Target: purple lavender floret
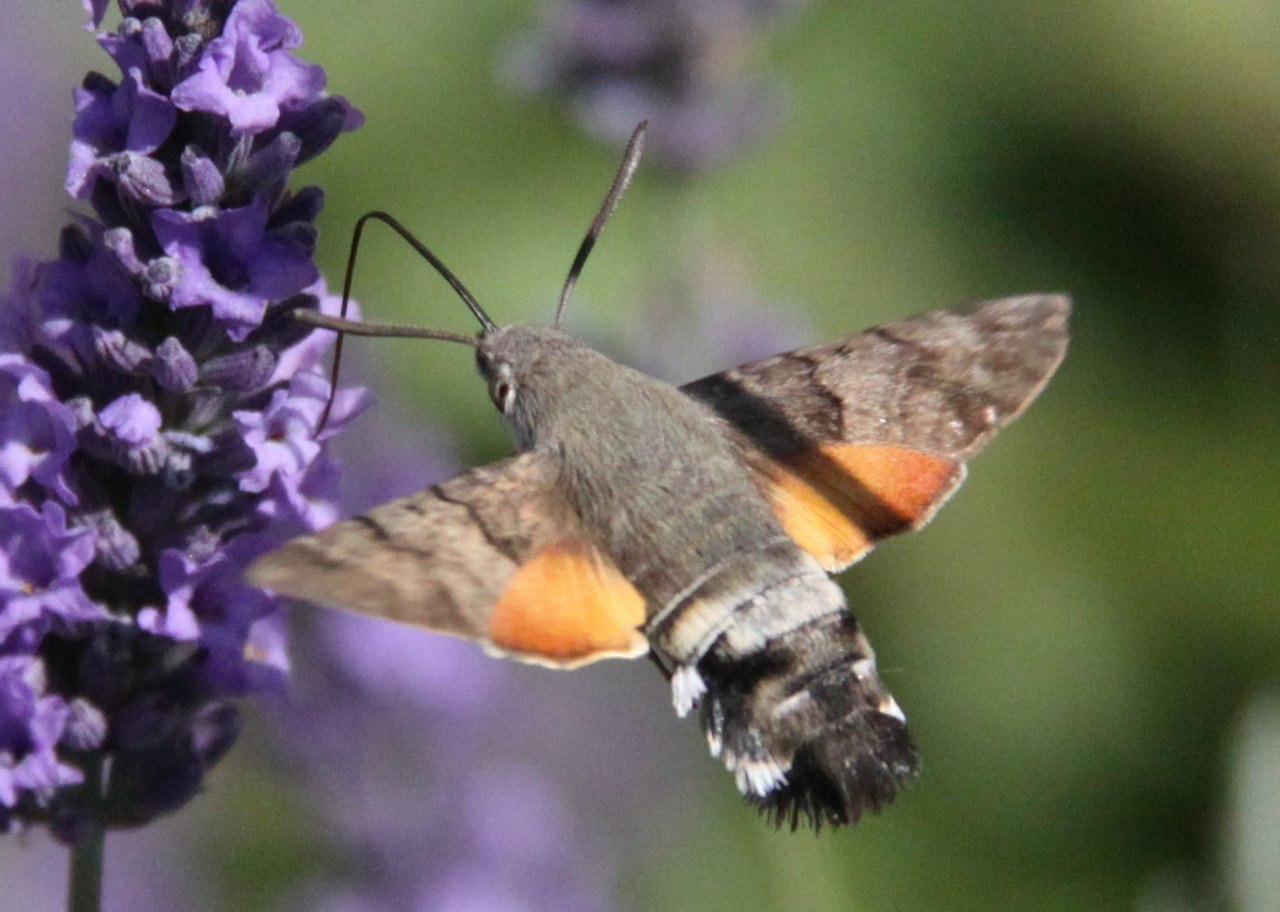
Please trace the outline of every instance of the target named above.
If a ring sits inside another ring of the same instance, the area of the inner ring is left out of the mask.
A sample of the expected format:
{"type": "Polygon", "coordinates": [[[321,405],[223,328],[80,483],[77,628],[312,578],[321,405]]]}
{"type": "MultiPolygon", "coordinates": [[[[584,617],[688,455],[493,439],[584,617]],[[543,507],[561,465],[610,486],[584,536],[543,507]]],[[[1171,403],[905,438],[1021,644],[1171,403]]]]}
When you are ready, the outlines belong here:
{"type": "MultiPolygon", "coordinates": [[[[149,162],[156,168],[161,164],[149,156],[163,144],[174,128],[177,112],[172,102],[162,94],[145,87],[140,71],[132,68],[119,85],[98,74],[90,74],[83,86],[75,91],[76,110],[66,187],[73,196],[84,197],[95,176],[109,176],[111,171],[128,172],[131,162],[149,162]]],[[[132,167],[147,167],[139,164],[132,167]]],[[[177,201],[170,199],[165,204],[177,201]]]]}
{"type": "Polygon", "coordinates": [[[60,759],[58,752],[59,742],[68,742],[74,750],[91,750],[101,743],[105,731],[92,723],[93,714],[80,705],[74,710],[63,698],[47,693],[46,676],[43,663],[31,655],[0,655],[0,825],[6,825],[20,799],[28,795],[51,797],[62,787],[78,785],[84,777],[77,767],[60,759]]]}
{"type": "MultiPolygon", "coordinates": [[[[330,387],[318,362],[328,340],[289,317],[294,308],[337,309],[311,259],[323,196],[317,188],[288,191],[290,171],[361,120],[346,100],[324,94],[324,71],[295,57],[302,33],[267,0],[118,0],[123,22],[98,41],[122,71],[118,79],[91,73],[78,90],[66,189],[93,209],[62,232],[57,260],[16,262],[11,292],[0,304],[0,829],[43,821],[64,838],[73,838],[86,821],[106,826],[139,824],[184,804],[236,738],[240,720],[230,697],[280,688],[287,668],[277,600],[242,583],[242,568],[286,537],[334,518],[336,472],[325,442],[367,403],[361,391],[342,391],[325,435],[315,433],[330,387]]],[[[103,0],[85,0],[92,29],[107,15],[103,0]]]]}
{"type": "Polygon", "coordinates": [[[54,397],[47,374],[20,354],[0,354],[0,502],[12,502],[15,494],[29,479],[33,479],[64,503],[75,504],[76,496],[65,480],[65,469],[75,446],[75,425],[72,411],[54,397]]]}
{"type": "Polygon", "coordinates": [[[509,76],[519,89],[562,97],[580,127],[610,145],[623,143],[640,120],[650,120],[648,147],[651,156],[677,170],[688,171],[712,166],[769,131],[781,109],[781,93],[775,83],[750,72],[751,33],[789,7],[797,6],[803,0],[560,0],[550,7],[541,26],[519,41],[507,65],[509,76]]]}
{"type": "Polygon", "coordinates": [[[226,117],[234,131],[245,134],[257,134],[274,127],[284,111],[305,106],[324,90],[326,79],[322,68],[299,60],[289,52],[302,43],[302,33],[292,21],[276,12],[270,0],[241,0],[227,20],[221,35],[209,43],[193,72],[173,89],[172,98],[177,107],[187,111],[205,111],[226,117]]]}
{"type": "Polygon", "coordinates": [[[4,652],[26,652],[55,627],[66,629],[79,622],[108,619],[107,610],[88,597],[81,585],[80,576],[94,559],[95,543],[93,531],[87,528],[68,529],[63,507],[47,500],[39,511],[26,501],[0,507],[0,649],[4,652]]]}
{"type": "Polygon", "coordinates": [[[303,291],[317,280],[318,273],[312,259],[314,235],[298,237],[302,232],[268,231],[269,207],[266,199],[256,199],[246,206],[226,209],[206,204],[189,213],[163,208],[153,216],[153,230],[162,250],[176,265],[179,277],[168,290],[169,305],[174,308],[211,306],[214,316],[238,342],[261,322],[268,302],[282,300],[303,291]]]}

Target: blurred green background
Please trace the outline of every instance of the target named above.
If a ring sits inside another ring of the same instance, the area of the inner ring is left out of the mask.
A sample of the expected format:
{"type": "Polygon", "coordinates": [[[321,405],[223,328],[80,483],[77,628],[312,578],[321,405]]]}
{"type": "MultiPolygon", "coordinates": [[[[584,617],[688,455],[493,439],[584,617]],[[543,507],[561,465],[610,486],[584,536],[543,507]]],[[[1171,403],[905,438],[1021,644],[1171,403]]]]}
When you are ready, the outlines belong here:
{"type": "MultiPolygon", "coordinates": [[[[1280,756],[1253,735],[1280,694],[1280,72],[1280,6],[1268,1],[1074,3],[993,2],[827,3],[805,5],[756,36],[755,65],[786,85],[786,112],[775,132],[715,169],[676,183],[645,165],[586,270],[568,324],[630,353],[664,341],[639,332],[673,268],[670,232],[705,233],[761,299],[813,341],[955,302],[1030,291],[1070,291],[1076,300],[1072,347],[1062,371],[1030,412],[977,460],[964,490],[924,533],[890,543],[843,578],[924,753],[923,777],[887,812],[839,834],[774,833],[742,806],[693,727],[666,716],[666,689],[649,667],[607,666],[573,682],[533,671],[539,688],[618,696],[616,712],[567,738],[678,745],[671,756],[636,761],[670,764],[671,801],[655,795],[660,821],[608,820],[614,898],[623,910],[1151,910],[1280,908],[1280,756]]],[[[352,220],[372,207],[395,212],[442,256],[500,322],[548,321],[567,265],[621,150],[587,140],[553,100],[513,94],[498,75],[505,47],[538,21],[538,3],[279,1],[308,37],[302,55],[327,67],[331,88],[361,106],[369,121],[298,175],[327,190],[320,263],[336,285],[352,220]]],[[[271,908],[294,879],[326,864],[266,753],[253,750],[253,732],[186,816],[203,822],[201,867],[230,908],[271,908]]],[[[108,64],[79,28],[77,5],[21,1],[0,15],[36,35],[32,65],[6,79],[8,114],[47,96],[67,114],[5,165],[6,198],[34,216],[3,236],[6,258],[21,247],[48,255],[56,238],[71,86],[84,69],[108,64]],[[13,94],[35,77],[37,96],[13,94]]],[[[353,371],[404,412],[448,429],[467,463],[498,457],[509,446],[463,351],[383,341],[353,371]]],[[[472,331],[465,312],[429,270],[388,234],[369,240],[356,284],[367,317],[472,331]]],[[[586,819],[618,812],[609,805],[577,808],[586,819]]]]}

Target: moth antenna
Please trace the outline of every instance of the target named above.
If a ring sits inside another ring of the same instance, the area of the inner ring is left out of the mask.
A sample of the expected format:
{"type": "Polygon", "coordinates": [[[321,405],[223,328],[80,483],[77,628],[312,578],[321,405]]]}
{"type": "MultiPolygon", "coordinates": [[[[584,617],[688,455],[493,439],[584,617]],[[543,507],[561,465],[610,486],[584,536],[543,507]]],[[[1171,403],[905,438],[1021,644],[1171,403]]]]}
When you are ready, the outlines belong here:
{"type": "Polygon", "coordinates": [[[422,330],[412,327],[363,323],[346,319],[359,244],[365,224],[371,219],[383,222],[426,259],[451,286],[480,323],[485,333],[493,332],[497,327],[466,287],[438,257],[397,220],[387,213],[375,210],[362,215],[355,224],[345,273],[339,318],[331,318],[306,309],[293,311],[294,318],[318,327],[332,329],[338,333],[335,345],[330,380],[330,393],[313,436],[318,437],[329,419],[335,400],[345,334],[442,339],[474,345],[478,344],[475,339],[442,331],[422,330]]]}
{"type": "Polygon", "coordinates": [[[553,326],[558,329],[561,325],[563,316],[585,262],[605,224],[616,208],[621,197],[631,182],[642,154],[644,137],[648,124],[647,120],[641,122],[634,130],[628,142],[621,162],[610,187],[575,256],[560,295],[553,326]]]}

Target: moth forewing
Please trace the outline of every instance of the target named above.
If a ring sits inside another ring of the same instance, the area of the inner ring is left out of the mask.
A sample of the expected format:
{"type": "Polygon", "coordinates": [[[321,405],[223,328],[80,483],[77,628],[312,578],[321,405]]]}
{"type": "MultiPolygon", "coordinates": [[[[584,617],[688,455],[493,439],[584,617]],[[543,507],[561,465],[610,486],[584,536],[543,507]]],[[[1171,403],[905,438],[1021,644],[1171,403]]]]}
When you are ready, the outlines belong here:
{"type": "Polygon", "coordinates": [[[557,484],[561,469],[554,453],[527,453],[475,469],[419,493],[384,504],[355,519],[341,521],[316,534],[298,538],[257,561],[248,571],[249,582],[293,597],[410,624],[476,641],[494,653],[554,667],[574,667],[605,657],[634,657],[648,650],[637,629],[643,620],[643,600],[596,547],[588,542],[557,484]]]}

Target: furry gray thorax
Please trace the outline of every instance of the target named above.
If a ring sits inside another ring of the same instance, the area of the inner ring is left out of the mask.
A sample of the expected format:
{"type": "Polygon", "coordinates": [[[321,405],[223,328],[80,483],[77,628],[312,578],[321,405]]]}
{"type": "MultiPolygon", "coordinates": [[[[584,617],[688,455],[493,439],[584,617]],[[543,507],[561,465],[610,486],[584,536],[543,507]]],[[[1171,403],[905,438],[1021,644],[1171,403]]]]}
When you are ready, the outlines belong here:
{"type": "Polygon", "coordinates": [[[606,358],[564,332],[550,329],[503,327],[486,339],[478,361],[487,380],[507,364],[515,390],[513,406],[505,417],[521,450],[546,449],[560,452],[564,467],[562,482],[566,494],[593,538],[657,610],[712,566],[731,556],[754,551],[785,535],[713,411],[668,384],[606,358]]]}

